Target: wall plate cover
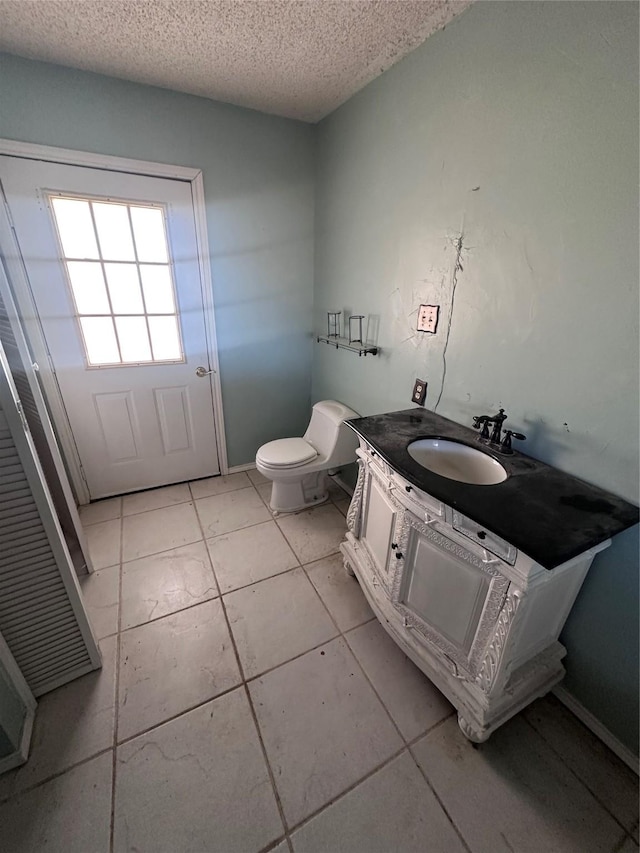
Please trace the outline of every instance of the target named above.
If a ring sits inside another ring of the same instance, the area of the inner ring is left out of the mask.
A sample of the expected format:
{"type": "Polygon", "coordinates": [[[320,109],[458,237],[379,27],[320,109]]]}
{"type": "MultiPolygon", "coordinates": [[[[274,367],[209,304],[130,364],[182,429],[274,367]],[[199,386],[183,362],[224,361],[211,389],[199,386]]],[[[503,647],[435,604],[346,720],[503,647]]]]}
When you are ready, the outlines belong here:
{"type": "Polygon", "coordinates": [[[436,333],[439,316],[439,306],[422,304],[418,310],[417,330],[434,334],[436,333]]]}
{"type": "Polygon", "coordinates": [[[423,406],[426,398],[427,388],[427,382],[419,379],[415,380],[412,396],[412,402],[417,404],[423,406]]]}

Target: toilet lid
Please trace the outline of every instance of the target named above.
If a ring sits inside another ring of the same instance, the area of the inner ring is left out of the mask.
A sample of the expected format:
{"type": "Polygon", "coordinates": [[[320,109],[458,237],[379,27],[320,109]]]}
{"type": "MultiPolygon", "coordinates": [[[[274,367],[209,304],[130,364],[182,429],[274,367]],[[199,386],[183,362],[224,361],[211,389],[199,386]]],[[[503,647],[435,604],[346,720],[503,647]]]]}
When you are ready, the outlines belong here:
{"type": "Polygon", "coordinates": [[[269,442],[261,447],[257,454],[258,461],[267,466],[274,467],[293,467],[301,465],[317,457],[317,451],[306,441],[302,438],[287,438],[269,442]]]}

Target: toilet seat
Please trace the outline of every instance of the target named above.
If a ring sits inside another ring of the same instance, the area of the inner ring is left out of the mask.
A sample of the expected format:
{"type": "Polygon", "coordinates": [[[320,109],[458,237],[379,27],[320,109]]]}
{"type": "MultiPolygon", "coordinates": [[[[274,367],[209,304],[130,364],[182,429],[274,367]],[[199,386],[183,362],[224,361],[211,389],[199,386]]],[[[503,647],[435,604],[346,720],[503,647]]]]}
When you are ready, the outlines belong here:
{"type": "Polygon", "coordinates": [[[260,448],[256,457],[259,462],[266,467],[282,469],[299,467],[316,458],[318,453],[307,441],[300,437],[275,440],[267,443],[260,448]]]}

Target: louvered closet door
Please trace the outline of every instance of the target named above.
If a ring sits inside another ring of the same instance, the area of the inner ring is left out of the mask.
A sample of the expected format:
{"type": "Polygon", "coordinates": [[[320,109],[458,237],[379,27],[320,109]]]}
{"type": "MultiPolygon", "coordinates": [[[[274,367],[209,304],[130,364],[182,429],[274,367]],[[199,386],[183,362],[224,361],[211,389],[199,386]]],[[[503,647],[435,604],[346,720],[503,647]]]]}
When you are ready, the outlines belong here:
{"type": "Polygon", "coordinates": [[[62,459],[35,372],[10,288],[2,270],[0,270],[0,342],[4,349],[11,373],[51,495],[60,524],[77,574],[86,574],[90,561],[87,544],[62,459]]]}
{"type": "Polygon", "coordinates": [[[84,607],[69,553],[61,531],[26,422],[21,416],[19,400],[9,370],[4,350],[0,346],[0,631],[34,695],[39,695],[100,666],[100,655],[84,607]]]}

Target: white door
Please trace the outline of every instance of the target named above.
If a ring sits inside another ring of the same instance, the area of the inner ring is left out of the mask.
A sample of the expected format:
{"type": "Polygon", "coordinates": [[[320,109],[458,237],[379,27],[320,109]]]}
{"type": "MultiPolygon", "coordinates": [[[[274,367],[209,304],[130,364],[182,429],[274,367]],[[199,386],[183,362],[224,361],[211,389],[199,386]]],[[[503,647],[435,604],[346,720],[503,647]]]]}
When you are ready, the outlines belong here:
{"type": "Polygon", "coordinates": [[[191,188],[189,182],[1,156],[0,175],[43,330],[87,484],[92,499],[217,474],[219,470],[191,188]]]}

